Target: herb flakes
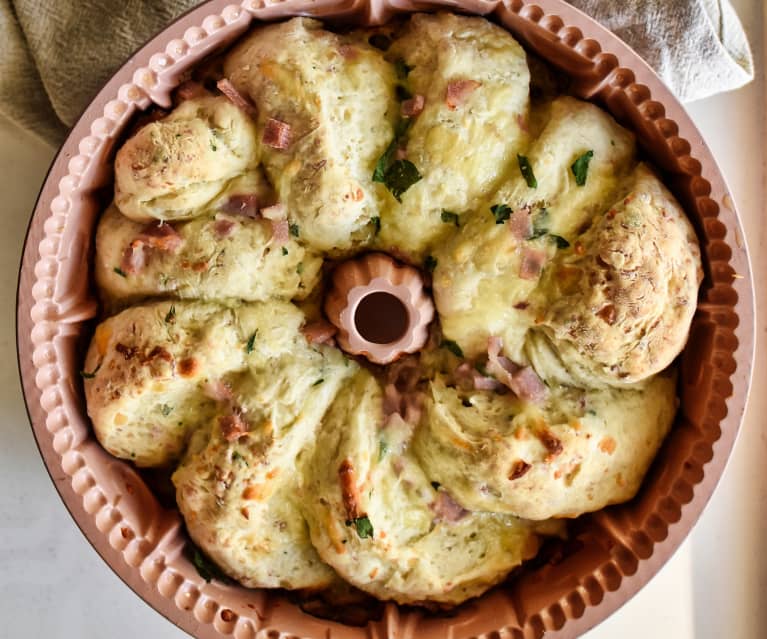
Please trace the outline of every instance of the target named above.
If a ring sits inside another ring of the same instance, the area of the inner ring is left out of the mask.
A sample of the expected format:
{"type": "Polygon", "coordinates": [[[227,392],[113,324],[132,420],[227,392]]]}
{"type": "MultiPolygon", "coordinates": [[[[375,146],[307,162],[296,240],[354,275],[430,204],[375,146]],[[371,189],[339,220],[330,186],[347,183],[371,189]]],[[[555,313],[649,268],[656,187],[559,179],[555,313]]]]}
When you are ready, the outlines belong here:
{"type": "Polygon", "coordinates": [[[258,331],[255,331],[248,339],[246,345],[245,350],[247,354],[253,353],[255,341],[258,331]]]}
{"type": "Polygon", "coordinates": [[[291,223],[290,225],[289,223],[289,231],[291,236],[295,237],[299,237],[300,231],[299,225],[295,223],[291,223]]]}
{"type": "Polygon", "coordinates": [[[575,178],[576,184],[583,187],[586,183],[589,166],[589,164],[594,154],[593,150],[589,150],[577,158],[571,166],[571,170],[575,178]]]}
{"type": "Polygon", "coordinates": [[[517,158],[520,171],[528,186],[530,188],[536,189],[538,185],[533,169],[527,157],[519,154],[517,154],[517,158]]]}
{"type": "Polygon", "coordinates": [[[453,224],[457,227],[460,227],[459,215],[453,212],[443,209],[442,210],[441,215],[441,219],[443,223],[453,224]]]}
{"type": "Polygon", "coordinates": [[[80,373],[81,377],[85,379],[91,379],[95,377],[101,366],[101,363],[96,366],[96,367],[92,372],[88,372],[84,370],[81,370],[80,373]]]}
{"type": "Polygon", "coordinates": [[[451,340],[442,340],[439,346],[445,348],[456,356],[460,358],[464,358],[463,352],[461,348],[455,341],[451,340]]]}
{"type": "Polygon", "coordinates": [[[495,224],[502,224],[510,218],[512,211],[510,207],[505,204],[497,204],[490,207],[490,210],[493,215],[495,219],[495,224]]]}
{"type": "Polygon", "coordinates": [[[114,267],[113,270],[115,273],[122,277],[127,278],[127,274],[120,268],[118,267],[114,267]]]}
{"type": "Polygon", "coordinates": [[[175,323],[176,313],[175,305],[171,305],[166,315],[163,322],[171,324],[175,323]]]}
{"type": "Polygon", "coordinates": [[[360,539],[371,538],[374,536],[374,529],[367,515],[347,521],[346,524],[350,525],[354,524],[357,534],[360,539]]]}
{"type": "Polygon", "coordinates": [[[424,261],[424,267],[428,272],[432,273],[436,269],[438,262],[436,258],[429,254],[424,261]]]}

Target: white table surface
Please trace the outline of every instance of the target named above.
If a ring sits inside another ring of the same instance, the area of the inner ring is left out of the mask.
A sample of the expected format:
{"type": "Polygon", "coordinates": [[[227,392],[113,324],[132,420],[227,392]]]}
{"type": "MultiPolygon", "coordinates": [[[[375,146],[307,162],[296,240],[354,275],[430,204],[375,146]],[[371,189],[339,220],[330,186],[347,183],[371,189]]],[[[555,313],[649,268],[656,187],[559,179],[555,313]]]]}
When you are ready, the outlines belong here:
{"type": "MultiPolygon", "coordinates": [[[[763,426],[767,410],[767,216],[764,211],[765,111],[763,12],[761,0],[738,0],[734,3],[748,30],[758,64],[758,81],[744,89],[695,103],[688,108],[722,166],[742,216],[751,252],[758,297],[757,356],[752,397],[739,440],[723,478],[695,530],[656,577],[617,613],[584,636],[590,639],[672,639],[754,639],[767,636],[767,427],[763,426]]],[[[0,300],[0,362],[0,459],[0,636],[16,639],[132,639],[136,637],[175,639],[189,638],[143,602],[116,577],[83,537],[60,501],[39,456],[25,413],[16,366],[14,303],[17,271],[26,227],[40,185],[54,152],[6,123],[0,122],[0,300]]]]}

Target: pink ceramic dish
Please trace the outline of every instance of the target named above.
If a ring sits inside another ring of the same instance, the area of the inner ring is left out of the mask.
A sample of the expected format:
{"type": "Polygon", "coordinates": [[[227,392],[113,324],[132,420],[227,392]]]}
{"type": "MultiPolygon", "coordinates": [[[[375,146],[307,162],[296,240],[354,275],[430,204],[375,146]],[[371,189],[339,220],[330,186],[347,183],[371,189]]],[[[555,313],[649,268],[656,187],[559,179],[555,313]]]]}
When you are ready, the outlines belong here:
{"type": "Polygon", "coordinates": [[[248,0],[239,5],[213,0],[182,17],[145,46],[115,74],[83,114],[60,151],[45,182],[30,225],[19,278],[17,330],[20,370],[31,423],[48,470],[71,514],[99,554],[132,589],[171,621],[199,639],[308,638],[493,638],[574,637],[607,617],[653,576],[688,534],[712,493],[734,444],[749,389],[754,340],[753,293],[747,252],[737,214],[720,171],[695,126],[668,89],[627,45],[561,0],[445,0],[439,3],[404,0],[248,0]],[[109,456],[96,442],[87,419],[79,375],[83,344],[98,308],[87,276],[99,201],[96,195],[111,184],[113,150],[135,113],[153,103],[169,106],[169,95],[184,69],[241,35],[253,20],[273,20],[301,13],[358,24],[383,22],[398,13],[439,8],[487,15],[504,26],[529,49],[571,76],[575,93],[607,108],[618,120],[636,132],[646,154],[664,171],[669,185],[686,208],[700,237],[706,274],[688,346],[682,356],[679,416],[638,496],[632,502],[576,520],[572,541],[547,560],[528,567],[502,586],[444,616],[385,605],[382,617],[362,628],[310,617],[281,594],[205,582],[182,553],[186,540],[177,511],[163,507],[130,465],[109,456]]]}

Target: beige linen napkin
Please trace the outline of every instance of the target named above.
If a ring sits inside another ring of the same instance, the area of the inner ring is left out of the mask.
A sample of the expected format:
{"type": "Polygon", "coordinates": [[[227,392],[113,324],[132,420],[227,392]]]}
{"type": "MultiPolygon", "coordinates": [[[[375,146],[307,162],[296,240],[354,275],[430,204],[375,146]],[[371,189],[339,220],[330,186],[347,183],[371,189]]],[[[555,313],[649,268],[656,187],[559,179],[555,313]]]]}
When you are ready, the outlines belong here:
{"type": "MultiPolygon", "coordinates": [[[[52,144],[59,144],[80,113],[102,85],[133,51],[166,25],[171,19],[198,4],[197,0],[0,0],[0,114],[52,144]]],[[[652,65],[682,100],[692,100],[742,86],[753,78],[753,62],[743,28],[728,0],[568,0],[574,5],[594,17],[621,37],[652,65]]]]}

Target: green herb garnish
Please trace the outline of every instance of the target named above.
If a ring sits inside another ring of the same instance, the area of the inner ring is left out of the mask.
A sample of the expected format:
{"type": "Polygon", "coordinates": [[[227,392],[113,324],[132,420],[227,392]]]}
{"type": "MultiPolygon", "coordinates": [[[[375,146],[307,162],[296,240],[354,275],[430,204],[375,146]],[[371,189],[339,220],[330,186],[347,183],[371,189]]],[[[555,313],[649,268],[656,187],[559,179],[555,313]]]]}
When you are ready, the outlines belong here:
{"type": "Polygon", "coordinates": [[[579,186],[584,186],[586,182],[590,161],[594,154],[593,150],[589,150],[577,158],[570,168],[575,178],[576,184],[579,186]]]}
{"type": "Polygon", "coordinates": [[[533,221],[532,235],[527,239],[536,239],[545,235],[548,233],[548,228],[549,214],[547,208],[542,208],[533,221]]]}
{"type": "Polygon", "coordinates": [[[562,237],[554,234],[550,234],[549,237],[555,241],[557,248],[562,249],[568,248],[570,245],[569,241],[562,237]]]}
{"type": "Polygon", "coordinates": [[[235,450],[232,454],[232,460],[235,461],[240,461],[249,467],[249,465],[247,461],[244,456],[242,456],[239,452],[235,450]]]}
{"type": "Polygon", "coordinates": [[[325,381],[324,378],[321,378],[317,380],[312,384],[313,387],[317,386],[321,384],[325,381]]]}
{"type": "Polygon", "coordinates": [[[438,264],[438,260],[429,254],[424,261],[424,268],[430,273],[434,271],[438,264]]]}
{"type": "Polygon", "coordinates": [[[460,226],[459,219],[459,215],[453,212],[443,209],[441,213],[441,218],[442,222],[450,224],[454,224],[456,227],[460,226]]]}
{"type": "Polygon", "coordinates": [[[196,547],[193,547],[193,551],[191,559],[199,575],[208,583],[213,579],[215,579],[227,584],[232,583],[232,580],[222,572],[220,568],[216,565],[196,547]]]}
{"type": "Polygon", "coordinates": [[[167,323],[174,323],[175,321],[176,314],[175,305],[171,305],[166,315],[165,314],[164,322],[167,323]]]}
{"type": "Polygon", "coordinates": [[[495,219],[496,224],[502,224],[509,219],[512,212],[512,209],[508,206],[504,204],[497,204],[490,207],[491,212],[495,219]]]}
{"type": "Polygon", "coordinates": [[[299,225],[295,223],[291,223],[289,226],[289,231],[291,236],[295,237],[299,237],[300,231],[299,225]]]}
{"type": "Polygon", "coordinates": [[[378,235],[381,229],[381,218],[378,216],[371,218],[371,220],[374,226],[375,234],[376,235],[378,235]]]}
{"type": "Polygon", "coordinates": [[[251,354],[254,349],[255,340],[257,335],[258,331],[255,331],[248,339],[246,344],[246,348],[245,349],[247,354],[251,354]]]}
{"type": "Polygon", "coordinates": [[[355,528],[360,539],[368,538],[368,537],[372,538],[374,534],[374,529],[367,515],[356,518],[348,522],[347,525],[354,524],[355,528]]]}
{"type": "Polygon", "coordinates": [[[122,277],[126,278],[127,276],[125,272],[120,268],[118,267],[114,267],[113,271],[122,277]]]}
{"type": "Polygon", "coordinates": [[[533,169],[527,157],[519,154],[517,154],[517,158],[520,171],[526,182],[528,187],[536,189],[538,185],[533,169]]]}
{"type": "Polygon", "coordinates": [[[386,170],[383,181],[385,185],[399,203],[402,201],[400,196],[414,184],[423,178],[413,163],[408,160],[404,159],[396,161],[386,170]]]}
{"type": "Polygon", "coordinates": [[[384,458],[387,453],[389,449],[388,443],[382,440],[380,441],[379,442],[379,450],[378,461],[380,461],[384,458]]]}
{"type": "Polygon", "coordinates": [[[167,417],[172,412],[173,408],[172,406],[166,404],[162,404],[160,408],[160,413],[161,411],[162,415],[167,417]]]}
{"type": "Polygon", "coordinates": [[[297,266],[296,267],[296,272],[299,276],[300,275],[302,274],[304,270],[304,266],[303,262],[299,262],[297,266]]]}
{"type": "Polygon", "coordinates": [[[396,199],[401,202],[401,195],[415,183],[422,179],[422,177],[413,163],[405,159],[392,161],[393,156],[399,144],[399,140],[405,135],[411,123],[407,118],[399,121],[395,127],[394,137],[377,162],[371,179],[375,182],[383,183],[396,199]]]}
{"type": "Polygon", "coordinates": [[[287,256],[288,254],[288,250],[287,248],[283,246],[282,249],[282,254],[283,256],[287,256]]]}
{"type": "Polygon", "coordinates": [[[440,346],[445,348],[455,355],[460,358],[464,358],[463,352],[461,348],[455,341],[451,340],[442,340],[440,346]]]}
{"type": "Polygon", "coordinates": [[[88,372],[84,370],[80,370],[80,376],[86,379],[91,379],[95,377],[97,373],[101,366],[101,364],[99,364],[92,372],[88,372]]]}
{"type": "Polygon", "coordinates": [[[217,151],[217,147],[211,140],[210,145],[211,149],[214,153],[215,152],[217,151]]]}

